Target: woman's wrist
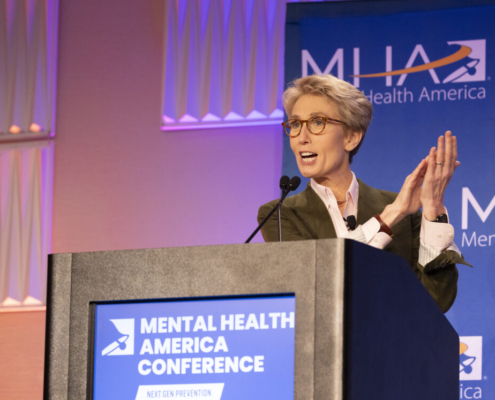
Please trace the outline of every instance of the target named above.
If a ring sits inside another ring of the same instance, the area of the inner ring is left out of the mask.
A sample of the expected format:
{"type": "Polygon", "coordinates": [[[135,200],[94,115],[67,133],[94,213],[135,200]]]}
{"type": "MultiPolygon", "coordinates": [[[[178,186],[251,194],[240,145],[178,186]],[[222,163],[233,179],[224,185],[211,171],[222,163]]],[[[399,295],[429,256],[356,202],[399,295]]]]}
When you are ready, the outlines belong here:
{"type": "Polygon", "coordinates": [[[426,220],[430,221],[434,221],[439,215],[444,214],[446,213],[446,209],[443,205],[423,205],[423,214],[426,220]]]}
{"type": "Polygon", "coordinates": [[[389,205],[388,204],[380,215],[380,217],[385,224],[390,228],[397,224],[401,219],[405,216],[403,212],[392,204],[389,205]]]}

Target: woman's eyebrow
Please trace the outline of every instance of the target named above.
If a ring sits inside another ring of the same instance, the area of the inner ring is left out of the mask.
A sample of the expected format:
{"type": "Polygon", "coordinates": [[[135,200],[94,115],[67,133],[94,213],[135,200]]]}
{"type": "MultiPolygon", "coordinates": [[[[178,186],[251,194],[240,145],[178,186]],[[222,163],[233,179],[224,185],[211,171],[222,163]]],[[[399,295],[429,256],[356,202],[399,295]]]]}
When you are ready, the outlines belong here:
{"type": "Polygon", "coordinates": [[[323,112],[314,112],[310,114],[311,117],[316,116],[320,116],[322,115],[328,118],[332,118],[323,112]]]}
{"type": "MultiPolygon", "coordinates": [[[[331,118],[326,113],[322,112],[314,112],[310,114],[310,117],[319,116],[326,116],[327,118],[331,118]]],[[[299,115],[291,115],[290,114],[289,119],[301,119],[299,115]]]]}

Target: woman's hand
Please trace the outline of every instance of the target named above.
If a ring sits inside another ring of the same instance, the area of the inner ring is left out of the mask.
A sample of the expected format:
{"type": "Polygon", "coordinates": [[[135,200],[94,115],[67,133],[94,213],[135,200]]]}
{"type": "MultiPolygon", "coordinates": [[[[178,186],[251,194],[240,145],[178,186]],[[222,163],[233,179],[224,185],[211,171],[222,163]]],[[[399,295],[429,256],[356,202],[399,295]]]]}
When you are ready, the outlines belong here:
{"type": "Polygon", "coordinates": [[[415,213],[421,206],[422,185],[428,166],[427,162],[424,158],[416,168],[406,179],[397,197],[394,202],[386,207],[380,216],[384,223],[391,227],[393,226],[406,216],[415,213]]]}
{"type": "Polygon", "coordinates": [[[435,220],[437,216],[446,212],[444,205],[444,193],[452,177],[455,170],[460,164],[457,160],[457,141],[450,131],[446,131],[445,138],[441,135],[438,139],[438,144],[437,149],[431,148],[427,161],[427,169],[422,189],[420,198],[425,218],[430,221],[435,220]]]}

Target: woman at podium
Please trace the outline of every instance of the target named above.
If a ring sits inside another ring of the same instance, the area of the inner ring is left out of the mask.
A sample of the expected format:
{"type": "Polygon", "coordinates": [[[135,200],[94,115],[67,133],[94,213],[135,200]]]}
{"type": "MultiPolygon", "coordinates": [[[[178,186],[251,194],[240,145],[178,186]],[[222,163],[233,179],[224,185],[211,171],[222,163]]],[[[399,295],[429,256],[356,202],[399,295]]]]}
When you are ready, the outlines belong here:
{"type": "MultiPolygon", "coordinates": [[[[444,201],[444,193],[457,165],[457,141],[450,131],[438,138],[437,147],[432,147],[427,157],[423,159],[406,179],[399,193],[376,189],[367,185],[356,177],[351,168],[352,161],[361,146],[372,117],[373,106],[363,93],[350,84],[330,75],[321,76],[313,75],[295,80],[283,94],[284,107],[289,118],[283,125],[302,176],[311,179],[304,191],[286,199],[281,208],[283,241],[331,238],[348,238],[403,256],[444,313],[450,308],[456,297],[458,273],[455,263],[467,264],[454,242],[454,228],[449,223],[444,201]]],[[[274,216],[261,228],[265,241],[278,241],[278,219],[274,216]]],[[[260,207],[257,221],[262,222],[279,200],[275,200],[260,207]]]]}

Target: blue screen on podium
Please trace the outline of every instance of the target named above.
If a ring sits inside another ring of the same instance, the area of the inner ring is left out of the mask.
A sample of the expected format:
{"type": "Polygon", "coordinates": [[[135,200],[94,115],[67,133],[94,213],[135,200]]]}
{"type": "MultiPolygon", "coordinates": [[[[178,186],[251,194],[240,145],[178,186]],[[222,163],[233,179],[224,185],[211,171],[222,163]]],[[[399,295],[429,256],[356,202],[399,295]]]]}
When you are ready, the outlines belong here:
{"type": "Polygon", "coordinates": [[[259,297],[225,298],[200,300],[100,303],[95,305],[93,385],[93,400],[125,399],[165,399],[238,400],[293,399],[294,381],[295,311],[295,297],[290,295],[259,297]]]}

